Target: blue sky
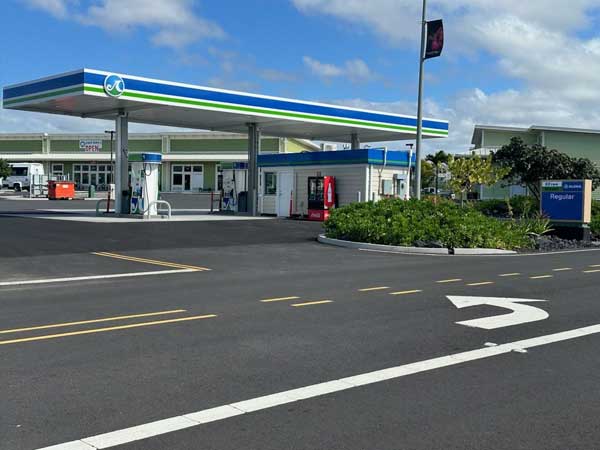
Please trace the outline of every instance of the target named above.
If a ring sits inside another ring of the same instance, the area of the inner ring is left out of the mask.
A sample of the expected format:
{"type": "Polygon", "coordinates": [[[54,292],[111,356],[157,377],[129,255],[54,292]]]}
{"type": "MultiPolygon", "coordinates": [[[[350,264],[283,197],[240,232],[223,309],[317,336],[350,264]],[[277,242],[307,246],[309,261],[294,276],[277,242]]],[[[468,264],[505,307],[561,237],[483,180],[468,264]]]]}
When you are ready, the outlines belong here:
{"type": "MultiPolygon", "coordinates": [[[[3,25],[0,38],[5,44],[0,59],[0,85],[5,85],[83,67],[240,90],[413,114],[416,110],[417,62],[420,12],[418,0],[220,0],[7,0],[3,9],[3,25]]],[[[596,0],[556,0],[550,9],[547,0],[430,0],[429,19],[444,18],[446,25],[446,47],[443,57],[427,61],[426,114],[450,120],[451,138],[430,145],[452,151],[467,151],[474,123],[528,126],[532,124],[600,128],[600,83],[596,82],[600,67],[599,11],[596,0]]],[[[58,132],[103,130],[105,123],[2,110],[0,114],[0,131],[58,132]]],[[[136,125],[135,131],[145,130],[144,126],[136,125]]]]}

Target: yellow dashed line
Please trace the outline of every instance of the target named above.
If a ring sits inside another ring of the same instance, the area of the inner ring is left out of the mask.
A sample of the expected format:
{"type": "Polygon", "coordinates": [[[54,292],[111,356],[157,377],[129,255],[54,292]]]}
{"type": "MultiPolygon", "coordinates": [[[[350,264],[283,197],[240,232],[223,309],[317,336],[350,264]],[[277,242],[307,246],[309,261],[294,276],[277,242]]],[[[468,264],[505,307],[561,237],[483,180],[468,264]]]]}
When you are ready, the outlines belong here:
{"type": "Polygon", "coordinates": [[[54,339],[64,337],[89,334],[120,330],[142,327],[164,324],[188,321],[213,318],[218,316],[211,314],[209,315],[195,316],[149,322],[138,323],[118,326],[94,329],[77,331],[57,334],[40,336],[10,340],[0,341],[0,345],[4,345],[11,344],[29,342],[43,340],[54,339]]]}
{"type": "Polygon", "coordinates": [[[107,257],[143,263],[168,267],[175,268],[187,269],[199,271],[208,271],[211,269],[204,267],[196,266],[180,264],[171,262],[154,260],[152,259],[142,258],[106,252],[92,252],[94,255],[107,257]]]}
{"type": "Polygon", "coordinates": [[[176,310],[165,311],[149,313],[127,315],[96,319],[54,324],[45,325],[22,328],[4,330],[0,331],[0,334],[12,333],[30,331],[54,328],[88,324],[102,322],[123,320],[137,318],[180,313],[187,311],[184,309],[180,309],[176,310]]]}
{"type": "Polygon", "coordinates": [[[521,275],[521,273],[504,273],[506,274],[501,274],[498,276],[503,277],[512,277],[521,275]]]}
{"type": "Polygon", "coordinates": [[[595,273],[600,272],[600,269],[595,269],[593,270],[588,270],[582,272],[584,273],[595,273]]]}
{"type": "Polygon", "coordinates": [[[390,288],[386,286],[378,286],[380,287],[375,287],[359,289],[360,292],[367,292],[372,291],[385,290],[390,288]]]}
{"type": "Polygon", "coordinates": [[[566,267],[565,268],[561,268],[551,269],[555,272],[570,271],[574,269],[566,267]]]}
{"type": "Polygon", "coordinates": [[[391,295],[404,295],[418,293],[422,292],[422,290],[408,290],[407,291],[403,291],[393,292],[389,294],[391,295]]]}
{"type": "Polygon", "coordinates": [[[494,282],[488,281],[484,282],[482,282],[468,283],[467,286],[478,286],[494,284],[494,282]]]}
{"type": "Polygon", "coordinates": [[[542,279],[551,278],[554,276],[552,275],[542,275],[538,276],[532,276],[528,278],[535,280],[538,279],[542,279]]]}
{"type": "Polygon", "coordinates": [[[283,297],[264,299],[260,300],[260,302],[266,303],[283,301],[294,300],[301,298],[297,296],[289,296],[287,297],[283,297]]]}
{"type": "Polygon", "coordinates": [[[439,284],[446,283],[458,282],[462,281],[462,279],[456,278],[454,279],[449,279],[436,281],[436,283],[441,283],[439,284]]]}
{"type": "Polygon", "coordinates": [[[330,300],[322,300],[320,301],[315,301],[300,303],[293,304],[290,306],[297,307],[301,307],[315,305],[331,303],[333,302],[330,300]]]}

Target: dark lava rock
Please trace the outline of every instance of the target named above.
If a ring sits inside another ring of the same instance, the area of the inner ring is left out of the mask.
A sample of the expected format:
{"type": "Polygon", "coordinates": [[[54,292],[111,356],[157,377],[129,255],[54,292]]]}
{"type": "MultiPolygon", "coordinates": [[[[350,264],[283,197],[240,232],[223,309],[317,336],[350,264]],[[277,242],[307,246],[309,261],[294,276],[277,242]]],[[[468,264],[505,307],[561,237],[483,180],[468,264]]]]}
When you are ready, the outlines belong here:
{"type": "Polygon", "coordinates": [[[535,242],[535,249],[542,252],[548,252],[562,250],[567,250],[583,248],[596,247],[600,244],[595,241],[588,242],[579,240],[571,240],[563,239],[559,237],[550,235],[538,236],[534,238],[535,242]]]}

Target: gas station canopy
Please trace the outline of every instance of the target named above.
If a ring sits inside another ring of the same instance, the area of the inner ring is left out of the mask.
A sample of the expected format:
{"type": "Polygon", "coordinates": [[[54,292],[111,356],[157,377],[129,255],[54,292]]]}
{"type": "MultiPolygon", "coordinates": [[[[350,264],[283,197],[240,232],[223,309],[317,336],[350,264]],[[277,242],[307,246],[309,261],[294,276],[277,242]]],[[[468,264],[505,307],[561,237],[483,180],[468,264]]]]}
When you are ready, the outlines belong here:
{"type": "MultiPolygon", "coordinates": [[[[352,135],[360,142],[380,142],[415,138],[417,122],[415,117],[238,92],[87,69],[70,72],[5,87],[3,91],[3,108],[112,120],[119,114],[128,114],[128,121],[142,123],[228,132],[248,133],[248,123],[255,123],[264,135],[341,142],[352,142],[352,135]]],[[[423,137],[448,137],[448,121],[423,119],[423,137]]]]}

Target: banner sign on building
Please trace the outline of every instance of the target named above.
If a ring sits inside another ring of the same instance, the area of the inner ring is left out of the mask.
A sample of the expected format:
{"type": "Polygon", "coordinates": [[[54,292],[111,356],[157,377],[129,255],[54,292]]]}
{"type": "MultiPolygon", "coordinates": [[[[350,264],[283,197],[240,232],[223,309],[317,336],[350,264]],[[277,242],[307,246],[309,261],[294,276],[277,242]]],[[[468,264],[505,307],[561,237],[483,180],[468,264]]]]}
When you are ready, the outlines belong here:
{"type": "Polygon", "coordinates": [[[426,59],[438,57],[441,55],[443,49],[444,43],[444,35],[443,20],[436,20],[427,22],[427,32],[426,49],[424,57],[426,59]]]}
{"type": "Polygon", "coordinates": [[[102,148],[102,140],[80,140],[79,143],[79,149],[85,152],[100,152],[102,148]]]}
{"type": "Polygon", "coordinates": [[[587,223],[591,222],[591,202],[592,184],[591,180],[545,180],[541,182],[541,210],[542,214],[551,220],[556,221],[587,223]]]}

